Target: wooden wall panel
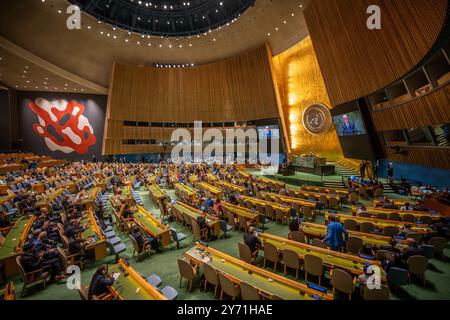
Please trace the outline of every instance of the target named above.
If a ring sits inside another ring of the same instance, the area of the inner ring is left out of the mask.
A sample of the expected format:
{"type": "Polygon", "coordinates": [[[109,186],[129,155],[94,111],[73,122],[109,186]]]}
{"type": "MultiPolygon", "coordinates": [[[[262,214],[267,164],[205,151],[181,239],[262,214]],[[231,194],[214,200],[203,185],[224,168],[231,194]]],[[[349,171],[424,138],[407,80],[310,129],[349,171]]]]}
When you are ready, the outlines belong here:
{"type": "Polygon", "coordinates": [[[444,24],[448,4],[448,0],[314,0],[305,11],[305,17],[332,105],[337,105],[348,102],[369,94],[382,88],[399,79],[419,63],[436,41],[444,24]],[[382,26],[381,30],[369,30],[366,26],[367,16],[366,11],[369,5],[378,5],[381,9],[381,18],[382,26]]]}
{"type": "Polygon", "coordinates": [[[450,84],[447,85],[425,96],[420,97],[407,103],[387,109],[374,112],[372,112],[372,117],[376,131],[387,131],[391,130],[412,128],[449,123],[450,121],[450,84]]]}
{"type": "Polygon", "coordinates": [[[428,148],[411,148],[405,149],[407,153],[405,155],[399,154],[392,148],[386,148],[387,159],[392,161],[396,161],[400,162],[420,165],[444,169],[450,169],[450,149],[428,148]]]}

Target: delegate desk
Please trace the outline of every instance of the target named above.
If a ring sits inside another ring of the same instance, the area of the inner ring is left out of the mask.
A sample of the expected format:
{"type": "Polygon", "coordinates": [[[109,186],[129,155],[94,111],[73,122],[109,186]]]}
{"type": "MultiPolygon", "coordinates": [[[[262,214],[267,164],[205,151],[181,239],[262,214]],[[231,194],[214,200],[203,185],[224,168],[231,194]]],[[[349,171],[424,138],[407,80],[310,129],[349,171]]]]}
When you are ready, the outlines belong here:
{"type": "Polygon", "coordinates": [[[138,224],[145,232],[149,234],[153,237],[159,239],[161,244],[164,246],[170,245],[170,228],[153,216],[146,210],[141,206],[137,205],[138,210],[134,213],[133,218],[136,224],[138,224]]]}
{"type": "Polygon", "coordinates": [[[339,195],[347,195],[350,193],[349,190],[345,189],[341,189],[329,188],[313,186],[302,186],[300,192],[306,191],[310,191],[315,192],[322,193],[324,192],[328,194],[333,194],[335,193],[339,195]]]}
{"type": "Polygon", "coordinates": [[[183,196],[188,198],[193,199],[196,197],[196,191],[186,185],[182,183],[175,183],[174,186],[175,193],[178,197],[182,197],[183,196]]]}
{"type": "MultiPolygon", "coordinates": [[[[357,237],[363,239],[363,244],[376,248],[378,248],[386,246],[390,246],[391,237],[379,235],[368,233],[363,233],[355,231],[348,231],[350,237],[357,237]]],[[[326,237],[327,233],[327,226],[318,224],[302,222],[301,227],[302,232],[306,235],[308,239],[315,238],[322,239],[326,237]]],[[[406,240],[401,240],[397,239],[396,241],[397,243],[396,248],[402,249],[407,247],[406,240]]]]}
{"type": "Polygon", "coordinates": [[[223,181],[215,181],[215,185],[220,188],[227,190],[230,192],[235,193],[242,195],[246,195],[247,193],[247,191],[245,187],[236,185],[229,182],[223,181]]]}
{"type": "MultiPolygon", "coordinates": [[[[304,255],[309,254],[314,255],[321,258],[325,266],[331,269],[336,268],[345,269],[353,275],[358,276],[364,273],[364,265],[380,265],[380,261],[364,259],[357,256],[318,247],[302,243],[266,233],[260,233],[259,236],[264,247],[264,243],[269,243],[275,246],[280,253],[286,249],[296,252],[301,260],[304,260],[304,255]]],[[[382,280],[385,280],[385,276],[382,274],[382,280]]]]}
{"type": "Polygon", "coordinates": [[[283,188],[285,187],[285,183],[265,178],[259,177],[255,180],[259,183],[261,183],[265,185],[274,186],[278,188],[283,188]]]}
{"type": "Polygon", "coordinates": [[[288,214],[291,209],[291,207],[274,202],[272,202],[261,199],[250,197],[244,196],[240,196],[239,198],[245,201],[250,202],[254,207],[256,203],[258,203],[264,207],[265,205],[269,205],[273,207],[275,209],[279,209],[286,215],[288,214]]]}
{"type": "Polygon", "coordinates": [[[206,220],[206,222],[208,226],[211,230],[217,237],[219,236],[221,231],[220,226],[220,221],[219,219],[201,211],[186,204],[178,201],[177,203],[173,204],[169,204],[169,206],[171,206],[176,210],[177,210],[183,214],[185,214],[191,218],[192,219],[196,221],[198,216],[204,216],[206,220]]]}
{"type": "Polygon", "coordinates": [[[109,287],[111,294],[118,300],[167,300],[167,298],[151,285],[137,272],[122,259],[121,258],[117,264],[109,268],[110,273],[119,275],[118,276],[113,285],[109,287]]]}
{"type": "Polygon", "coordinates": [[[195,184],[196,188],[203,192],[207,195],[208,194],[212,194],[214,198],[223,199],[223,193],[221,189],[217,188],[212,185],[205,182],[196,182],[195,184]]]}
{"type": "Polygon", "coordinates": [[[86,240],[85,250],[92,252],[96,262],[97,261],[103,259],[106,255],[106,251],[107,247],[106,240],[98,225],[93,212],[92,207],[88,212],[83,218],[80,223],[85,229],[81,234],[82,239],[86,240]]]}
{"type": "Polygon", "coordinates": [[[207,264],[217,272],[226,275],[235,283],[239,285],[241,282],[245,282],[256,288],[259,294],[264,297],[270,299],[274,297],[278,297],[285,300],[311,300],[315,299],[322,300],[333,300],[332,294],[323,293],[313,289],[309,288],[304,284],[287,278],[247,263],[241,260],[228,255],[198,243],[183,255],[194,264],[203,265],[207,264]]]}
{"type": "Polygon", "coordinates": [[[223,208],[228,210],[230,212],[235,215],[241,216],[250,221],[253,222],[254,226],[259,226],[260,224],[260,216],[259,212],[246,208],[239,206],[234,205],[226,202],[223,203],[223,208]]]}
{"type": "Polygon", "coordinates": [[[94,208],[94,204],[98,193],[100,191],[100,187],[96,187],[92,189],[89,189],[87,192],[87,196],[84,198],[80,200],[79,204],[84,205],[88,208],[86,209],[90,209],[94,208]]]}
{"type": "Polygon", "coordinates": [[[297,198],[270,193],[262,193],[263,196],[268,196],[274,201],[276,201],[276,199],[280,199],[281,202],[286,203],[292,205],[296,203],[300,206],[304,206],[311,207],[313,210],[316,206],[316,202],[313,202],[297,198]]]}
{"type": "Polygon", "coordinates": [[[51,202],[57,198],[59,196],[65,191],[65,188],[60,188],[54,192],[46,198],[40,201],[36,202],[35,206],[38,208],[46,207],[49,212],[50,212],[51,206],[51,202]]]}
{"type": "Polygon", "coordinates": [[[152,184],[148,186],[149,190],[149,194],[157,204],[160,202],[164,201],[165,198],[166,200],[166,194],[156,183],[152,183],[152,184]]]}
{"type": "Polygon", "coordinates": [[[21,217],[16,221],[14,225],[6,236],[3,244],[0,248],[0,264],[1,268],[4,272],[6,277],[9,277],[18,274],[19,270],[16,261],[16,257],[21,254],[22,254],[24,245],[27,240],[29,232],[36,218],[34,215],[30,217],[21,217]]]}
{"type": "MultiPolygon", "coordinates": [[[[416,218],[414,219],[420,221],[422,217],[426,216],[431,218],[431,219],[435,221],[439,221],[443,217],[441,214],[433,212],[421,211],[410,211],[412,210],[405,211],[393,209],[379,208],[367,208],[367,212],[370,214],[374,214],[375,215],[381,213],[385,213],[388,215],[391,213],[398,213],[401,217],[406,214],[411,214],[416,218]]],[[[356,209],[357,208],[353,207],[353,213],[356,213],[356,209]]]]}
{"type": "Polygon", "coordinates": [[[342,224],[346,220],[352,220],[356,221],[358,225],[364,222],[370,222],[374,224],[376,228],[383,229],[388,226],[394,226],[399,228],[399,230],[406,229],[405,227],[408,226],[410,230],[414,232],[427,233],[432,230],[426,225],[422,224],[415,224],[403,221],[395,221],[364,217],[330,213],[329,212],[325,214],[325,220],[328,224],[330,215],[334,215],[342,224]]]}

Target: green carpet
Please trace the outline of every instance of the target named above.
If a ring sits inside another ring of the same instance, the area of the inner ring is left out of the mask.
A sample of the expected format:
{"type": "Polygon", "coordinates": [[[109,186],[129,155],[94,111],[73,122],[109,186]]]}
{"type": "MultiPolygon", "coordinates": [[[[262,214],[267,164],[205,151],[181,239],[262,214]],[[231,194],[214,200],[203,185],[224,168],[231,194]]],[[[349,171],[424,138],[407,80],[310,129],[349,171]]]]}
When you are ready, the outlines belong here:
{"type": "MultiPolygon", "coordinates": [[[[197,286],[191,293],[186,290],[187,280],[183,282],[182,288],[179,288],[179,273],[176,260],[182,258],[184,252],[194,245],[192,234],[184,227],[176,223],[170,223],[171,227],[175,227],[178,231],[187,235],[187,239],[182,242],[182,247],[178,251],[174,244],[168,245],[162,253],[152,255],[140,262],[135,262],[132,258],[132,246],[126,234],[117,232],[127,247],[127,251],[123,255],[137,271],[146,276],[154,273],[160,276],[163,282],[162,286],[170,285],[179,292],[178,299],[213,299],[213,291],[202,292],[197,286]]],[[[426,276],[428,285],[424,286],[418,281],[413,281],[413,284],[402,287],[392,294],[392,299],[450,299],[450,259],[445,262],[435,259],[429,260],[429,266],[426,276]]],[[[78,292],[67,288],[65,281],[58,284],[52,284],[43,290],[30,290],[25,299],[49,299],[60,300],[79,299],[78,292]]],[[[219,239],[208,244],[213,248],[239,258],[237,243],[242,241],[243,232],[231,231],[228,239],[219,239]]],[[[288,232],[288,226],[269,222],[266,226],[266,231],[272,234],[286,237],[288,232]]],[[[159,210],[150,198],[147,191],[141,188],[140,193],[146,209],[159,215],[159,210]]],[[[87,265],[82,272],[82,285],[88,285],[92,275],[100,263],[87,265]]],[[[14,280],[16,287],[16,298],[21,299],[20,294],[22,287],[19,276],[14,280]]],[[[111,256],[100,262],[112,264],[115,257],[111,256]]],[[[324,216],[318,216],[314,222],[324,224],[324,216]]],[[[347,207],[344,212],[349,213],[351,208],[347,207]]],[[[287,277],[294,279],[294,275],[290,273],[287,277]]],[[[261,256],[256,263],[261,264],[261,256]]],[[[167,191],[173,196],[173,190],[167,191]]],[[[450,255],[447,248],[445,254],[450,255]]],[[[365,204],[370,205],[370,201],[365,204]]],[[[282,270],[282,266],[277,269],[282,270]]]]}

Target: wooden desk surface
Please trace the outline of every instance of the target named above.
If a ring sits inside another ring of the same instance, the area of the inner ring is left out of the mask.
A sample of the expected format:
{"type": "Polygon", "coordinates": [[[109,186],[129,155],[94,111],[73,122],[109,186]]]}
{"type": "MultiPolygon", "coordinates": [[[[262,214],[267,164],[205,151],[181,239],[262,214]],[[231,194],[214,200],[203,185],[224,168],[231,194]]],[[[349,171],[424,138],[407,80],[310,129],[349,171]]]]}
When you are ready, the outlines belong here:
{"type": "Polygon", "coordinates": [[[325,266],[332,268],[337,267],[342,268],[348,271],[352,274],[357,275],[363,274],[363,270],[364,264],[376,265],[380,265],[380,262],[375,260],[369,260],[361,258],[357,256],[322,248],[306,244],[269,234],[260,232],[259,237],[263,243],[272,243],[280,252],[285,249],[289,249],[298,253],[300,259],[303,260],[306,254],[311,254],[321,258],[325,266]]]}
{"type": "Polygon", "coordinates": [[[329,194],[336,192],[337,194],[341,193],[342,194],[348,195],[350,193],[349,190],[345,189],[335,188],[329,188],[314,186],[302,186],[300,192],[307,191],[321,192],[320,191],[320,190],[324,190],[329,194]]]}
{"type": "Polygon", "coordinates": [[[131,267],[126,265],[122,259],[120,258],[119,263],[109,268],[110,273],[120,273],[118,278],[110,288],[112,294],[121,300],[167,300],[167,298],[154,288],[131,267]]]}
{"type": "Polygon", "coordinates": [[[228,210],[234,214],[245,217],[245,218],[256,222],[258,226],[259,224],[259,212],[246,208],[239,206],[234,205],[227,202],[222,202],[223,207],[228,209],[228,210]]]}
{"type": "Polygon", "coordinates": [[[177,203],[173,204],[169,204],[169,205],[191,217],[192,219],[196,220],[199,215],[204,216],[206,220],[207,225],[213,230],[216,236],[219,236],[221,231],[220,226],[220,221],[219,219],[201,211],[186,204],[179,201],[177,203]]]}
{"type": "Polygon", "coordinates": [[[271,198],[275,200],[277,198],[281,199],[282,202],[288,203],[290,204],[297,203],[301,206],[307,206],[313,208],[317,207],[316,206],[316,202],[312,202],[305,200],[297,198],[286,196],[281,195],[272,193],[260,193],[263,195],[267,195],[271,197],[271,198]]]}
{"type": "Polygon", "coordinates": [[[27,239],[31,227],[36,219],[36,216],[25,216],[19,218],[6,236],[3,244],[0,248],[0,260],[22,253],[23,247],[27,239]]]}
{"type": "Polygon", "coordinates": [[[243,200],[248,201],[254,204],[257,203],[261,204],[262,206],[269,205],[275,208],[281,209],[283,212],[287,212],[292,208],[275,202],[272,202],[256,198],[244,196],[240,196],[243,200]]]}
{"type": "MultiPolygon", "coordinates": [[[[348,229],[349,236],[362,238],[364,244],[372,246],[380,247],[385,246],[389,246],[391,237],[367,233],[363,233],[355,231],[349,231],[348,229]]],[[[327,226],[323,225],[303,222],[301,224],[301,229],[304,233],[306,235],[315,237],[322,238],[326,237],[327,233],[327,226]]],[[[406,247],[406,240],[397,240],[397,246],[396,247],[401,249],[406,247]]]]}
{"type": "MultiPolygon", "coordinates": [[[[387,213],[387,214],[392,213],[397,213],[401,216],[407,214],[412,214],[414,217],[419,218],[424,216],[428,216],[432,218],[434,220],[438,220],[443,217],[440,213],[435,213],[423,211],[410,211],[412,210],[404,211],[395,209],[377,208],[369,208],[371,207],[367,208],[367,212],[370,214],[387,213]]],[[[353,212],[357,211],[357,207],[353,207],[353,212]]]]}
{"type": "Polygon", "coordinates": [[[137,224],[141,226],[145,231],[151,235],[156,238],[161,238],[162,245],[168,245],[170,242],[170,228],[162,223],[161,221],[154,217],[146,210],[141,206],[137,205],[138,210],[134,213],[133,218],[137,224]]]}
{"type": "Polygon", "coordinates": [[[245,282],[257,288],[260,294],[268,298],[275,295],[287,300],[312,300],[314,295],[322,299],[333,300],[332,294],[325,294],[309,288],[305,285],[301,283],[284,277],[247,263],[209,247],[208,248],[198,243],[183,255],[187,258],[197,264],[207,264],[218,272],[225,274],[231,278],[235,283],[239,284],[245,282]]]}
{"type": "Polygon", "coordinates": [[[196,191],[190,187],[182,183],[176,183],[174,184],[174,188],[177,192],[177,190],[182,193],[184,193],[188,196],[191,197],[195,197],[196,195],[196,191]]]}
{"type": "Polygon", "coordinates": [[[153,196],[156,199],[161,200],[166,198],[166,193],[155,183],[152,184],[148,186],[149,190],[149,191],[153,196]]]}

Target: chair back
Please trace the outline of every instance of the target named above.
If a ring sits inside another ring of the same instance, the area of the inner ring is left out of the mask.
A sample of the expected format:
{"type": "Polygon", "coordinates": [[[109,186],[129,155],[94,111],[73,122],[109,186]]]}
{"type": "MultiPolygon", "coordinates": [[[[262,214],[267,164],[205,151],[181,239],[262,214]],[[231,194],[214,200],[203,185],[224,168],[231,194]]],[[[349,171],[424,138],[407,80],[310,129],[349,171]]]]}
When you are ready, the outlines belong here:
{"type": "Polygon", "coordinates": [[[402,215],[401,218],[402,221],[413,223],[415,222],[415,218],[413,214],[407,213],[406,213],[402,215]]]}
{"type": "Polygon", "coordinates": [[[312,212],[312,211],[311,207],[307,206],[303,206],[301,210],[303,215],[305,216],[303,217],[313,217],[312,212]]]}
{"type": "Polygon", "coordinates": [[[350,254],[358,255],[360,252],[362,248],[363,244],[363,240],[362,238],[350,236],[348,239],[346,246],[346,252],[350,254]]]}
{"type": "Polygon", "coordinates": [[[354,220],[350,219],[346,219],[343,224],[345,229],[351,231],[356,231],[357,227],[357,222],[354,220]]]}
{"type": "Polygon", "coordinates": [[[252,255],[251,249],[245,244],[241,243],[238,243],[239,255],[241,260],[247,263],[252,263],[253,258],[252,255]]]}
{"type": "Polygon", "coordinates": [[[320,195],[319,197],[319,201],[324,204],[325,207],[328,207],[328,200],[327,196],[323,195],[320,195]]]}
{"type": "Polygon", "coordinates": [[[316,238],[314,238],[312,242],[312,245],[318,247],[326,249],[328,248],[326,244],[323,240],[316,238]]]}
{"type": "Polygon", "coordinates": [[[333,269],[331,275],[331,283],[334,289],[347,294],[352,294],[354,289],[352,276],[347,273],[346,271],[339,269],[333,269]]]}
{"type": "Polygon", "coordinates": [[[339,202],[338,198],[334,197],[331,197],[329,200],[329,204],[330,208],[335,208],[339,206],[339,202]]]}
{"type": "Polygon", "coordinates": [[[429,225],[433,223],[433,220],[431,216],[427,216],[425,215],[420,217],[420,221],[424,224],[425,224],[429,225]]]}
{"type": "Polygon", "coordinates": [[[362,222],[360,225],[360,232],[365,233],[370,233],[374,231],[375,229],[375,225],[371,222],[362,222]]]}
{"type": "Polygon", "coordinates": [[[351,192],[353,193],[350,193],[349,197],[349,201],[352,203],[358,203],[359,199],[359,197],[357,193],[351,192]]]}
{"type": "Polygon", "coordinates": [[[207,282],[213,285],[217,285],[219,284],[219,280],[217,272],[210,266],[208,264],[204,264],[203,266],[205,279],[207,280],[207,282]]]}
{"type": "Polygon", "coordinates": [[[406,235],[407,238],[411,238],[415,240],[416,244],[420,244],[423,238],[423,234],[418,233],[414,232],[411,232],[406,235]]]}
{"type": "Polygon", "coordinates": [[[21,263],[21,260],[22,256],[17,256],[16,259],[16,263],[19,269],[20,275],[21,273],[23,283],[26,284],[30,283],[30,280],[29,280],[27,275],[21,263]]]}
{"type": "Polygon", "coordinates": [[[277,219],[283,220],[285,219],[285,215],[283,211],[279,208],[275,208],[276,218],[277,219]]]}
{"type": "Polygon", "coordinates": [[[384,192],[383,188],[376,188],[374,192],[374,198],[383,197],[384,193],[384,192]]]}
{"type": "Polygon", "coordinates": [[[129,234],[128,236],[132,244],[135,251],[138,252],[139,252],[139,246],[137,242],[132,235],[129,234]]]}
{"type": "Polygon", "coordinates": [[[173,241],[177,242],[179,241],[177,232],[175,232],[177,231],[171,228],[170,230],[170,234],[173,240],[173,241]]]}
{"type": "Polygon", "coordinates": [[[192,229],[194,234],[194,238],[197,240],[201,240],[201,231],[200,227],[196,221],[192,220],[191,221],[192,229]]]}
{"type": "Polygon", "coordinates": [[[273,244],[266,242],[264,244],[264,258],[272,262],[277,262],[278,260],[278,253],[277,249],[273,244]]]}
{"type": "Polygon", "coordinates": [[[376,218],[382,220],[387,220],[388,216],[386,213],[378,213],[377,215],[376,213],[376,218]]]}
{"type": "Polygon", "coordinates": [[[265,208],[259,203],[255,203],[255,206],[257,210],[260,214],[265,214],[265,208]]]}
{"type": "Polygon", "coordinates": [[[301,231],[294,231],[289,233],[290,237],[289,237],[291,240],[303,243],[306,243],[306,239],[305,234],[301,231]]]}
{"type": "Polygon", "coordinates": [[[323,262],[321,258],[315,255],[307,254],[304,257],[304,264],[305,272],[308,272],[307,273],[315,276],[319,276],[323,274],[323,262]]]}
{"type": "Polygon", "coordinates": [[[399,232],[399,228],[395,226],[386,226],[383,230],[383,235],[385,236],[392,237],[398,234],[399,232]]]}
{"type": "Polygon", "coordinates": [[[57,250],[61,259],[62,259],[64,266],[68,266],[69,265],[69,261],[68,258],[67,253],[63,248],[59,247],[57,247],[57,250]]]}
{"type": "Polygon", "coordinates": [[[265,211],[266,217],[271,218],[275,217],[274,216],[274,211],[272,206],[268,204],[266,204],[265,207],[265,211]]]}
{"type": "Polygon", "coordinates": [[[443,237],[433,237],[429,240],[428,244],[434,246],[434,250],[437,252],[442,254],[447,244],[447,239],[443,237]]]}
{"type": "Polygon", "coordinates": [[[245,228],[246,231],[248,225],[247,220],[244,216],[240,215],[238,217],[239,225],[241,228],[245,228]]]}
{"type": "Polygon", "coordinates": [[[423,275],[425,272],[427,268],[428,264],[428,260],[427,258],[423,256],[416,255],[408,258],[407,263],[409,268],[409,272],[414,275],[423,275]]]}
{"type": "Polygon", "coordinates": [[[389,262],[393,263],[395,259],[394,260],[394,256],[393,252],[385,250],[378,250],[376,254],[376,259],[381,262],[388,260],[389,262]]]}
{"type": "Polygon", "coordinates": [[[219,277],[220,285],[223,291],[228,295],[234,298],[238,296],[239,294],[239,289],[235,287],[235,286],[232,280],[227,276],[221,273],[219,273],[219,277]]]}
{"type": "Polygon", "coordinates": [[[242,300],[253,300],[253,301],[257,300],[261,300],[261,297],[258,292],[256,288],[247,283],[242,281],[240,284],[240,288],[241,296],[242,300]]]}
{"type": "Polygon", "coordinates": [[[395,267],[391,267],[388,274],[387,275],[387,282],[390,284],[399,286],[408,284],[408,270],[407,270],[400,268],[395,267]]]}
{"type": "Polygon", "coordinates": [[[300,261],[298,255],[295,251],[287,249],[286,249],[282,251],[283,256],[283,260],[286,265],[291,268],[295,269],[299,269],[300,267],[300,261]]]}
{"type": "Polygon", "coordinates": [[[289,189],[288,192],[289,197],[296,197],[296,193],[295,190],[291,189],[289,189]]]}
{"type": "Polygon", "coordinates": [[[366,286],[363,287],[363,296],[364,300],[389,300],[390,296],[390,291],[389,287],[385,285],[381,285],[380,289],[370,289],[366,286]]]}
{"type": "Polygon", "coordinates": [[[389,212],[388,220],[395,221],[400,221],[401,219],[401,217],[399,213],[395,212],[391,212],[390,214],[389,212]]]}
{"type": "Polygon", "coordinates": [[[192,280],[195,278],[195,274],[192,266],[186,261],[181,259],[177,259],[177,261],[179,269],[180,275],[184,278],[188,278],[186,279],[192,280]]]}

